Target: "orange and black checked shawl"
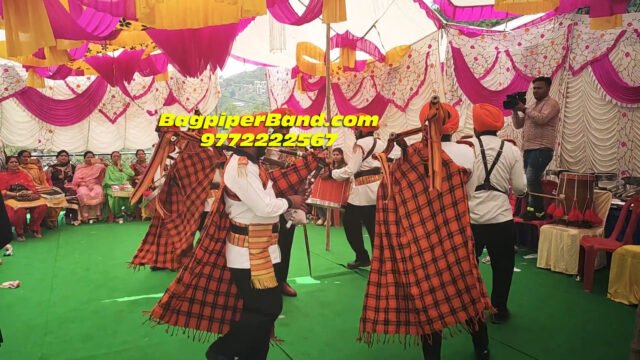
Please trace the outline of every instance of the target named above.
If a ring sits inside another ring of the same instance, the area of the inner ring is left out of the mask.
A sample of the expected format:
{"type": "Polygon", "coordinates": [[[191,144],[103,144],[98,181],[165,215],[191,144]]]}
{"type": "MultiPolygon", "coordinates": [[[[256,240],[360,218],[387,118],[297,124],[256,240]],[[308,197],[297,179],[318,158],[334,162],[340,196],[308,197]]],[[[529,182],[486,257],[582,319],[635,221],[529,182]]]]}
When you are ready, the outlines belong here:
{"type": "Polygon", "coordinates": [[[166,212],[163,218],[157,211],[153,219],[147,233],[132,260],[130,265],[137,268],[145,265],[177,270],[187,262],[192,251],[194,238],[215,173],[214,167],[217,163],[226,161],[226,156],[221,152],[215,149],[203,148],[193,142],[186,142],[185,148],[180,153],[167,174],[167,178],[155,201],[159,201],[166,212]]]}
{"type": "MultiPolygon", "coordinates": [[[[222,334],[229,330],[231,321],[238,320],[242,309],[242,303],[233,284],[226,264],[225,247],[230,221],[225,211],[224,199],[222,198],[211,211],[192,257],[170,285],[163,296],[150,313],[151,322],[166,324],[174,328],[183,328],[189,336],[200,341],[206,341],[210,336],[206,333],[222,334]]],[[[295,194],[318,165],[318,161],[313,156],[298,160],[289,168],[282,170],[276,170],[269,173],[276,195],[281,197],[295,194]]]]}
{"type": "Polygon", "coordinates": [[[418,153],[427,155],[421,142],[408,147],[407,156],[394,163],[390,175],[391,195],[388,190],[386,178],[380,185],[377,198],[375,239],[370,274],[360,324],[358,340],[371,345],[392,337],[405,344],[418,341],[420,336],[438,332],[455,325],[466,328],[464,323],[468,319],[476,326],[478,320],[484,317],[486,311],[492,309],[475,258],[465,185],[468,176],[465,170],[460,168],[443,152],[443,178],[441,191],[429,190],[428,175],[418,153]]]}

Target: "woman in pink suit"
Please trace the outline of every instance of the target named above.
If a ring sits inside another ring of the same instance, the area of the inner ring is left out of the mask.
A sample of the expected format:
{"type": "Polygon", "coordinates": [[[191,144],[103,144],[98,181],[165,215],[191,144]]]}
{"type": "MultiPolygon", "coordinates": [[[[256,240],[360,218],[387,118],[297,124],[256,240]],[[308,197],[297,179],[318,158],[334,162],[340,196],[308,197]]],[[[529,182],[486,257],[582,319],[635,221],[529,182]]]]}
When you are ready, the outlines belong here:
{"type": "Polygon", "coordinates": [[[84,153],[84,163],[76,167],[76,171],[73,178],[72,186],[76,191],[80,206],[81,221],[86,222],[89,217],[89,212],[92,207],[95,208],[95,213],[98,218],[101,218],[101,208],[105,198],[102,184],[105,172],[105,166],[100,158],[96,158],[93,152],[88,151],[84,153]]]}

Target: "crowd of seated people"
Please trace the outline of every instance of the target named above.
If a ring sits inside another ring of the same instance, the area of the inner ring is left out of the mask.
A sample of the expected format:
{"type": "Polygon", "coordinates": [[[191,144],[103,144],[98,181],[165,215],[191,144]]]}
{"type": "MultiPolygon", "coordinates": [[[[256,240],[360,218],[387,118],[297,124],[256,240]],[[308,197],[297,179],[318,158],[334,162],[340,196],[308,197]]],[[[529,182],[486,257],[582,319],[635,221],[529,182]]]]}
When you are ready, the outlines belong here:
{"type": "Polygon", "coordinates": [[[111,152],[110,162],[98,157],[91,151],[83,153],[83,163],[73,164],[69,153],[65,150],[58,151],[55,160],[45,168],[40,160],[32,156],[30,151],[22,150],[13,156],[6,156],[0,164],[0,189],[5,208],[11,225],[15,230],[17,241],[24,241],[26,237],[25,229],[35,238],[42,238],[41,225],[51,229],[57,228],[59,215],[63,211],[66,224],[78,225],[84,222],[106,220],[113,221],[125,216],[140,216],[137,207],[129,205],[129,197],[135,185],[147,168],[146,155],[144,150],[140,149],[136,151],[136,159],[128,165],[123,165],[121,153],[117,151],[111,152]]]}

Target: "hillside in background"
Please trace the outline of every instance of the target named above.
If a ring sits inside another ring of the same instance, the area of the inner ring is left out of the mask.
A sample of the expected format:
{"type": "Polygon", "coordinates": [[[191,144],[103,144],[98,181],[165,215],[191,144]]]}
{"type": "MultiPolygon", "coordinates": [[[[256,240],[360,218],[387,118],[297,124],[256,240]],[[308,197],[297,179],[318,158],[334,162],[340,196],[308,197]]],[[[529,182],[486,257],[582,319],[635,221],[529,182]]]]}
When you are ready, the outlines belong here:
{"type": "Polygon", "coordinates": [[[261,112],[269,110],[269,101],[266,77],[266,72],[264,68],[257,68],[257,69],[233,75],[226,78],[220,77],[220,86],[222,94],[218,106],[218,113],[224,113],[236,115],[261,112]]]}

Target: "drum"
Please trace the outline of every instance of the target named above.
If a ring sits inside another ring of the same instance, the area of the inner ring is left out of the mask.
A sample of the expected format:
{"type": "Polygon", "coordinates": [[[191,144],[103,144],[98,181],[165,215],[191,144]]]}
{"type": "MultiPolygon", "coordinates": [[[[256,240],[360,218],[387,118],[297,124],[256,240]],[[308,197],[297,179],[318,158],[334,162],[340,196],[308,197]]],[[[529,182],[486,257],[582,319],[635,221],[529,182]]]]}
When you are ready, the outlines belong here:
{"type": "Polygon", "coordinates": [[[564,169],[548,169],[545,171],[545,175],[548,176],[552,176],[559,177],[562,173],[569,172],[571,171],[564,169]]]}
{"type": "Polygon", "coordinates": [[[564,195],[563,206],[564,204],[565,214],[567,214],[575,207],[582,215],[586,210],[591,208],[593,204],[594,192],[594,188],[596,184],[596,177],[592,174],[587,174],[564,172],[560,174],[560,181],[558,187],[558,192],[560,195],[564,195]]]}
{"type": "Polygon", "coordinates": [[[318,178],[313,185],[311,195],[307,202],[309,204],[329,208],[340,208],[347,203],[351,187],[351,181],[339,181],[332,179],[324,179],[318,178]]]}

